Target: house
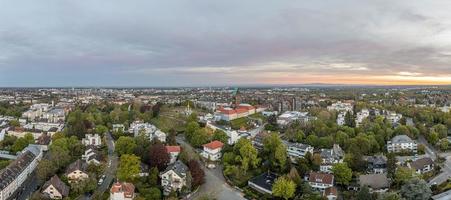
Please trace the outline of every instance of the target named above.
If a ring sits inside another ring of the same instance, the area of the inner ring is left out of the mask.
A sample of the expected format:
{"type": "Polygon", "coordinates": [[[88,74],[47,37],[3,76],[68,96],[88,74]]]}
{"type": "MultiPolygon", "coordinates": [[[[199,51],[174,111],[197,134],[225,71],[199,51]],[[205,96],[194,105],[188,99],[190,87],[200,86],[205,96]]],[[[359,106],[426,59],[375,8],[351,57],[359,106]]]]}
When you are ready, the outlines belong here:
{"type": "Polygon", "coordinates": [[[173,191],[181,191],[181,189],[185,186],[187,186],[187,182],[186,177],[189,170],[187,166],[182,162],[179,160],[174,163],[169,165],[166,169],[166,170],[160,173],[161,183],[161,184],[164,189],[164,194],[167,195],[173,191]]]}
{"type": "Polygon", "coordinates": [[[66,171],[65,175],[67,176],[69,184],[70,183],[75,182],[89,178],[89,176],[87,172],[87,163],[82,162],[82,160],[78,159],[78,160],[69,165],[66,171]]]}
{"type": "Polygon", "coordinates": [[[390,183],[387,177],[387,174],[383,173],[384,174],[372,174],[360,175],[358,180],[360,187],[367,186],[369,187],[371,193],[374,192],[380,193],[382,192],[386,192],[388,189],[390,185],[390,183]]]}
{"type": "Polygon", "coordinates": [[[263,142],[264,138],[269,135],[268,132],[264,131],[260,132],[252,138],[252,143],[254,147],[255,148],[259,151],[262,151],[263,149],[263,145],[264,147],[263,142]]]}
{"type": "Polygon", "coordinates": [[[124,132],[125,130],[125,126],[122,124],[113,124],[112,127],[112,131],[115,132],[124,132]]]}
{"type": "Polygon", "coordinates": [[[438,194],[431,197],[434,200],[447,200],[451,199],[451,190],[449,190],[438,194]]]}
{"type": "Polygon", "coordinates": [[[322,149],[320,155],[320,156],[322,160],[320,167],[320,171],[322,172],[331,173],[332,166],[335,164],[343,162],[344,156],[344,152],[338,144],[334,144],[332,149],[322,149]]]}
{"type": "Polygon", "coordinates": [[[156,130],[153,134],[152,139],[156,139],[163,143],[166,142],[166,133],[165,133],[160,130],[156,130]]]}
{"type": "Polygon", "coordinates": [[[356,127],[359,127],[363,121],[365,119],[370,116],[370,111],[367,109],[362,109],[361,111],[357,113],[355,121],[356,127]]]}
{"type": "Polygon", "coordinates": [[[82,144],[84,144],[86,146],[101,146],[101,139],[100,135],[96,134],[87,134],[86,133],[85,138],[82,139],[82,144]]]}
{"type": "Polygon", "coordinates": [[[385,173],[387,170],[387,157],[382,155],[374,155],[376,156],[372,156],[366,157],[367,163],[367,168],[369,173],[373,173],[378,174],[385,173]]]}
{"type": "Polygon", "coordinates": [[[420,158],[410,163],[407,163],[407,166],[412,169],[414,169],[417,174],[421,174],[429,172],[433,170],[434,168],[434,163],[432,159],[428,157],[423,157],[425,158],[420,158]]]}
{"type": "Polygon", "coordinates": [[[336,121],[337,125],[341,126],[345,125],[345,119],[346,113],[344,112],[340,112],[337,117],[336,121]]]}
{"type": "Polygon", "coordinates": [[[398,135],[394,137],[389,141],[387,143],[387,151],[397,153],[406,151],[416,153],[417,151],[417,143],[411,139],[411,138],[406,135],[398,135]]]}
{"type": "Polygon", "coordinates": [[[297,162],[297,159],[300,158],[304,157],[307,153],[309,153],[313,155],[313,150],[315,149],[311,146],[307,144],[297,143],[293,143],[284,141],[285,144],[287,148],[287,152],[289,157],[290,157],[292,162],[297,162]]]}
{"type": "Polygon", "coordinates": [[[35,143],[38,145],[40,145],[43,151],[47,151],[48,150],[48,146],[51,144],[52,140],[51,136],[46,133],[42,133],[41,136],[40,136],[37,138],[35,143]]]}
{"type": "Polygon", "coordinates": [[[333,105],[327,106],[327,109],[330,111],[347,112],[353,112],[353,106],[352,104],[348,102],[344,102],[338,101],[338,102],[331,104],[333,105]]]}
{"type": "Polygon", "coordinates": [[[401,119],[402,118],[402,114],[399,114],[395,113],[397,112],[387,111],[385,115],[385,118],[394,126],[396,126],[401,119]]]}
{"type": "Polygon", "coordinates": [[[278,177],[276,174],[270,172],[266,172],[262,174],[253,178],[248,181],[248,186],[259,192],[264,194],[268,194],[272,195],[272,187],[275,181],[278,177]]]}
{"type": "Polygon", "coordinates": [[[100,164],[102,160],[102,156],[101,153],[98,152],[95,147],[91,146],[89,148],[85,150],[85,152],[82,156],[82,161],[83,159],[86,163],[91,164],[99,165],[100,164]]]}
{"type": "Polygon", "coordinates": [[[153,139],[157,139],[161,142],[166,142],[166,133],[165,133],[158,129],[155,125],[148,123],[144,123],[140,121],[136,121],[131,124],[130,123],[129,133],[133,133],[134,135],[134,137],[138,137],[140,134],[144,134],[147,137],[152,141],[153,139]]]}
{"type": "Polygon", "coordinates": [[[117,182],[113,184],[110,190],[110,200],[130,200],[134,199],[136,195],[135,194],[134,189],[135,191],[135,187],[132,183],[122,182],[117,182]]]}
{"type": "Polygon", "coordinates": [[[333,187],[334,181],[334,177],[332,174],[317,172],[310,172],[308,176],[306,176],[305,180],[307,181],[312,188],[321,191],[323,191],[328,188],[333,187]]]}
{"type": "Polygon", "coordinates": [[[221,151],[224,144],[221,142],[216,140],[209,143],[203,145],[203,150],[201,154],[205,159],[208,159],[212,161],[216,161],[220,159],[221,157],[221,151]]]}
{"type": "Polygon", "coordinates": [[[30,145],[26,147],[18,157],[4,169],[0,170],[0,200],[4,200],[8,199],[19,189],[29,176],[33,172],[37,166],[39,161],[42,159],[43,153],[42,149],[37,145],[30,145]]]}
{"type": "Polygon", "coordinates": [[[167,152],[170,156],[170,163],[174,163],[177,159],[177,158],[181,151],[181,147],[179,146],[166,146],[166,150],[167,152]]]}
{"type": "Polygon", "coordinates": [[[327,200],[336,200],[338,196],[338,192],[336,187],[328,187],[330,188],[326,188],[323,193],[323,196],[326,197],[327,200]]]}
{"type": "Polygon", "coordinates": [[[60,179],[57,175],[54,175],[51,179],[46,182],[42,188],[43,188],[42,193],[44,197],[52,199],[63,199],[63,198],[68,196],[69,194],[70,187],[68,186],[63,182],[60,179]]]}

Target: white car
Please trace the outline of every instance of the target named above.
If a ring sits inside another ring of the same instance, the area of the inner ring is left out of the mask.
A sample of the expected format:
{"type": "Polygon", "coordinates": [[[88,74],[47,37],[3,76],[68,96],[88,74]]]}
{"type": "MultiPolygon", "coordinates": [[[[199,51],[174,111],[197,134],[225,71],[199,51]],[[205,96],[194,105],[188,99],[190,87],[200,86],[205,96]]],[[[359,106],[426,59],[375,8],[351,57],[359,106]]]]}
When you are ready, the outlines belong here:
{"type": "Polygon", "coordinates": [[[104,179],[102,178],[100,178],[98,182],[98,185],[101,185],[103,183],[104,179]]]}

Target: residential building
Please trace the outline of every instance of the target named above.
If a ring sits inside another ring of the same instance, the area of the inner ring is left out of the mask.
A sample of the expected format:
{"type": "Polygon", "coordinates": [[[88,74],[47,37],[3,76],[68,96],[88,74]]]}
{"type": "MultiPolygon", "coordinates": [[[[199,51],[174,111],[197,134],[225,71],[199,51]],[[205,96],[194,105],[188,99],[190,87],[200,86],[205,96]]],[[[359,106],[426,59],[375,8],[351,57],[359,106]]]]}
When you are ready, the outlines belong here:
{"type": "Polygon", "coordinates": [[[181,151],[181,147],[179,146],[166,146],[166,150],[167,152],[170,156],[170,163],[174,163],[177,159],[177,158],[181,151]]]}
{"type": "Polygon", "coordinates": [[[350,103],[344,103],[340,101],[337,102],[332,104],[333,105],[327,106],[327,108],[329,111],[346,112],[344,113],[348,112],[351,112],[352,114],[353,110],[353,105],[350,103]]]}
{"type": "Polygon", "coordinates": [[[389,152],[393,152],[397,153],[406,151],[408,152],[412,152],[416,153],[417,151],[417,143],[411,139],[411,138],[406,135],[398,135],[394,137],[389,141],[387,143],[387,151],[389,152]]]}
{"type": "Polygon", "coordinates": [[[215,114],[215,115],[219,116],[219,119],[222,120],[229,121],[240,118],[248,116],[253,114],[257,112],[256,108],[255,107],[248,104],[239,104],[238,106],[232,107],[220,107],[215,114]]]}
{"type": "Polygon", "coordinates": [[[75,182],[89,178],[89,176],[87,172],[87,164],[83,162],[81,161],[83,160],[78,159],[78,160],[74,162],[67,167],[66,172],[65,174],[68,179],[69,184],[70,183],[75,182]]]}
{"type": "Polygon", "coordinates": [[[60,179],[57,175],[54,175],[53,177],[44,184],[42,188],[43,188],[41,193],[45,198],[54,199],[62,199],[68,196],[69,194],[70,187],[68,186],[63,182],[60,179]]]}
{"type": "Polygon", "coordinates": [[[283,127],[286,126],[295,121],[297,121],[305,123],[313,119],[313,117],[309,117],[308,114],[308,112],[290,111],[286,111],[277,118],[277,123],[278,125],[283,127]]]}
{"type": "Polygon", "coordinates": [[[297,159],[300,158],[304,157],[307,153],[310,153],[312,156],[314,148],[311,146],[307,144],[298,143],[294,143],[285,141],[284,142],[286,146],[288,155],[290,158],[292,162],[297,162],[297,159]]]}
{"type": "Polygon", "coordinates": [[[100,165],[102,160],[102,154],[98,152],[96,148],[93,146],[89,146],[88,149],[87,148],[82,156],[82,160],[84,160],[87,164],[91,164],[100,165]]]}
{"type": "Polygon", "coordinates": [[[335,164],[343,162],[344,156],[344,152],[338,144],[334,144],[332,149],[322,149],[320,154],[322,161],[320,167],[320,171],[322,172],[331,173],[332,166],[335,164]]]}
{"type": "Polygon", "coordinates": [[[10,196],[14,194],[22,185],[29,176],[35,169],[41,159],[42,159],[43,153],[39,145],[30,145],[25,148],[17,158],[4,169],[0,170],[0,200],[4,200],[9,199],[10,196]]]}
{"type": "Polygon", "coordinates": [[[385,192],[387,191],[390,185],[390,183],[387,177],[387,174],[385,173],[381,174],[370,174],[360,175],[359,178],[358,182],[360,187],[366,186],[365,185],[369,187],[371,193],[376,192],[378,193],[385,192]]]}
{"type": "Polygon", "coordinates": [[[370,111],[367,109],[362,109],[361,111],[357,113],[355,121],[356,127],[359,127],[363,121],[365,119],[370,116],[370,111]]]}
{"type": "Polygon", "coordinates": [[[417,174],[421,174],[429,172],[433,170],[434,168],[434,162],[431,158],[427,157],[423,157],[423,158],[416,159],[416,160],[410,163],[407,163],[407,166],[412,169],[414,169],[417,174]]]}
{"type": "Polygon", "coordinates": [[[187,182],[186,177],[189,170],[187,166],[184,163],[179,160],[178,160],[174,163],[169,165],[166,169],[166,170],[160,173],[161,183],[161,184],[164,189],[164,194],[167,195],[173,191],[179,191],[185,186],[187,186],[187,182]]]}
{"type": "Polygon", "coordinates": [[[310,172],[306,178],[305,177],[306,180],[312,188],[316,190],[323,191],[328,188],[333,187],[334,183],[334,177],[332,174],[317,172],[310,172]]]}
{"type": "Polygon", "coordinates": [[[209,143],[203,145],[203,150],[201,153],[202,156],[206,159],[213,161],[218,161],[221,157],[221,151],[224,144],[221,142],[216,140],[209,143]]]}
{"type": "Polygon", "coordinates": [[[248,186],[259,192],[264,194],[268,194],[272,195],[272,187],[275,181],[278,177],[279,176],[274,173],[270,172],[266,172],[262,174],[253,178],[248,181],[248,186]]]}
{"type": "Polygon", "coordinates": [[[402,118],[402,114],[397,113],[392,111],[387,111],[385,115],[385,118],[394,126],[396,126],[401,119],[402,118]]]}
{"type": "Polygon", "coordinates": [[[330,188],[326,188],[323,193],[323,196],[326,197],[327,200],[336,200],[338,196],[338,192],[336,187],[328,187],[330,188]]]}
{"type": "Polygon", "coordinates": [[[115,132],[124,132],[125,130],[125,126],[122,124],[113,124],[112,127],[112,131],[115,132]]]}
{"type": "Polygon", "coordinates": [[[346,120],[345,119],[346,113],[344,112],[340,112],[338,115],[336,120],[337,124],[337,125],[342,126],[344,126],[346,124],[346,120]]]}
{"type": "Polygon", "coordinates": [[[131,183],[123,182],[117,182],[113,184],[110,190],[110,200],[133,200],[135,197],[136,196],[134,190],[135,190],[135,186],[131,183]]]}
{"type": "Polygon", "coordinates": [[[156,127],[156,126],[149,123],[144,123],[140,121],[135,121],[130,125],[129,132],[134,134],[134,137],[136,137],[142,134],[147,135],[145,136],[149,138],[149,140],[157,139],[161,142],[166,142],[166,133],[163,132],[156,127]]]}
{"type": "Polygon", "coordinates": [[[100,135],[96,134],[87,134],[86,133],[85,138],[82,139],[82,144],[84,144],[86,146],[94,146],[98,147],[101,146],[101,139],[100,135]]]}
{"type": "Polygon", "coordinates": [[[372,156],[366,157],[367,163],[367,168],[369,173],[379,174],[388,172],[387,171],[387,157],[382,155],[374,155],[376,156],[372,156]]]}

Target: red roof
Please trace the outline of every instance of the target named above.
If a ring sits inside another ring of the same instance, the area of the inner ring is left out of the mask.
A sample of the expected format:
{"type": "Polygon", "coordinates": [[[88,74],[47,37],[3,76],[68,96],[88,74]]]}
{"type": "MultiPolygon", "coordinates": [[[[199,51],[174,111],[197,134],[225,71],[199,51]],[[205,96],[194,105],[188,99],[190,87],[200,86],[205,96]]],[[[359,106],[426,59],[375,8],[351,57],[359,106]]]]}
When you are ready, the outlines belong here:
{"type": "Polygon", "coordinates": [[[119,183],[121,182],[116,182],[112,187],[110,191],[112,193],[117,193],[122,192],[124,193],[124,197],[129,198],[133,197],[134,195],[135,186],[131,183],[125,183],[127,182],[119,183]]]}
{"type": "Polygon", "coordinates": [[[333,184],[334,178],[334,176],[333,175],[324,173],[310,172],[309,176],[309,180],[307,181],[311,182],[327,184],[333,184]]]}
{"type": "Polygon", "coordinates": [[[169,153],[176,152],[180,152],[181,150],[180,146],[166,146],[166,151],[169,153]]]}
{"type": "Polygon", "coordinates": [[[224,144],[221,142],[216,140],[214,141],[213,141],[209,143],[202,145],[205,147],[211,149],[215,149],[222,148],[224,144]]]}
{"type": "Polygon", "coordinates": [[[248,112],[248,109],[242,108],[237,108],[236,111],[238,113],[243,113],[248,112]]]}

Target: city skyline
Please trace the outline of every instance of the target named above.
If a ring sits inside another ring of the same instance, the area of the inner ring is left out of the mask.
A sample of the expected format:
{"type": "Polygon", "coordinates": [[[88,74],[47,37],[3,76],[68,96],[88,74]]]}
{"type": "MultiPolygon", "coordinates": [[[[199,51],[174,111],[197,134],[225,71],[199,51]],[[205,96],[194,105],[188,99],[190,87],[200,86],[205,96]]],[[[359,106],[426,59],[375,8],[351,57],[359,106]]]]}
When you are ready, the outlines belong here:
{"type": "Polygon", "coordinates": [[[82,2],[33,2],[29,3],[6,1],[0,3],[0,87],[55,87],[90,86],[145,87],[271,85],[328,84],[363,85],[451,85],[451,14],[449,10],[451,2],[447,1],[424,2],[418,1],[385,1],[369,2],[348,0],[350,1],[309,2],[277,1],[270,2],[252,1],[230,1],[216,2],[204,1],[182,2],[141,1],[112,3],[108,1],[82,2]]]}

